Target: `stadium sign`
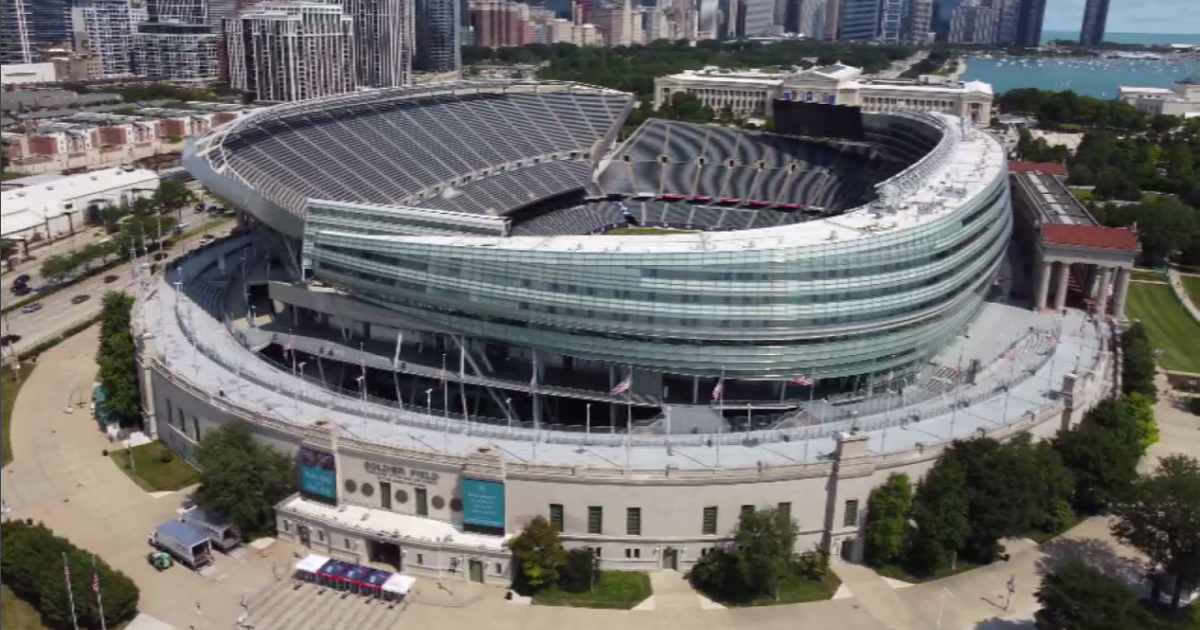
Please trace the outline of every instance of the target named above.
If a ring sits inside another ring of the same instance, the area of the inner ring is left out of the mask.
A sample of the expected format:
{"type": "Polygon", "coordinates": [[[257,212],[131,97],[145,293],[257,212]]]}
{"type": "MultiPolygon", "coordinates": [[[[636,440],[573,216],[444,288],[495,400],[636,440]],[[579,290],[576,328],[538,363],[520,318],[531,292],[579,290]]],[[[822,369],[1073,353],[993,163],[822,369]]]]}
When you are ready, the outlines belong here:
{"type": "Polygon", "coordinates": [[[413,469],[409,469],[403,466],[371,461],[364,461],[364,472],[382,479],[417,485],[437,484],[439,479],[439,474],[435,472],[413,469]]]}

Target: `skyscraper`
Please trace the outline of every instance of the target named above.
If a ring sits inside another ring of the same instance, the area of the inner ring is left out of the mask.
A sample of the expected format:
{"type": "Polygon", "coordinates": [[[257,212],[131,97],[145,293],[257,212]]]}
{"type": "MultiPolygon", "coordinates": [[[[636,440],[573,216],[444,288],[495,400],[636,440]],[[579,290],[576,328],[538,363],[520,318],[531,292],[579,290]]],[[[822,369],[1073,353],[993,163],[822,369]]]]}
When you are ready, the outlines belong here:
{"type": "Polygon", "coordinates": [[[132,66],[136,25],[148,20],[147,6],[140,0],[76,0],[72,8],[72,27],[77,49],[83,48],[85,43],[89,52],[100,56],[105,76],[116,76],[132,74],[132,66]]]}
{"type": "Polygon", "coordinates": [[[1018,20],[1017,29],[1013,43],[1018,46],[1029,47],[1035,47],[1040,45],[1046,6],[1046,0],[1022,0],[1018,10],[1018,20]]]}
{"type": "Polygon", "coordinates": [[[996,44],[1001,15],[1001,9],[990,4],[988,0],[965,0],[953,11],[947,40],[951,43],[972,44],[996,44]]]}
{"type": "Polygon", "coordinates": [[[415,38],[414,9],[412,0],[344,0],[342,5],[347,15],[353,19],[355,68],[359,85],[370,87],[387,87],[411,84],[412,55],[415,38]]]}
{"type": "Polygon", "coordinates": [[[433,72],[447,72],[461,70],[460,33],[462,20],[461,11],[461,4],[459,0],[415,0],[416,14],[415,25],[416,37],[413,67],[419,70],[433,72]]]}
{"type": "Polygon", "coordinates": [[[186,24],[179,22],[150,22],[138,24],[134,50],[134,69],[137,74],[157,79],[189,83],[203,83],[217,80],[219,76],[219,37],[211,26],[205,23],[186,24]]]}
{"type": "MultiPolygon", "coordinates": [[[[71,15],[70,0],[38,0],[32,3],[33,37],[36,42],[59,45],[72,42],[71,15]]],[[[2,0],[7,4],[8,0],[2,0]]]]}
{"type": "Polygon", "coordinates": [[[838,30],[838,39],[867,41],[876,39],[879,35],[879,19],[882,0],[841,0],[840,15],[840,24],[838,30]]]}
{"type": "Polygon", "coordinates": [[[33,61],[33,41],[34,37],[33,28],[33,18],[31,10],[30,0],[0,0],[0,63],[7,64],[29,63],[33,61]]]}
{"type": "Polygon", "coordinates": [[[1107,17],[1109,9],[1109,0],[1087,0],[1084,11],[1081,28],[1080,43],[1085,46],[1102,44],[1105,33],[1107,17]]]}
{"type": "Polygon", "coordinates": [[[309,2],[265,2],[241,12],[238,18],[226,21],[224,26],[231,86],[251,92],[260,100],[275,101],[290,101],[308,99],[353,91],[356,86],[353,18],[344,13],[343,5],[309,2]]]}
{"type": "Polygon", "coordinates": [[[905,15],[909,8],[908,2],[904,0],[882,0],[878,38],[885,43],[897,43],[904,40],[904,27],[905,15]]]}
{"type": "Polygon", "coordinates": [[[183,24],[195,25],[206,24],[208,20],[208,4],[206,0],[148,0],[147,5],[149,20],[153,22],[175,22],[183,24]]]}

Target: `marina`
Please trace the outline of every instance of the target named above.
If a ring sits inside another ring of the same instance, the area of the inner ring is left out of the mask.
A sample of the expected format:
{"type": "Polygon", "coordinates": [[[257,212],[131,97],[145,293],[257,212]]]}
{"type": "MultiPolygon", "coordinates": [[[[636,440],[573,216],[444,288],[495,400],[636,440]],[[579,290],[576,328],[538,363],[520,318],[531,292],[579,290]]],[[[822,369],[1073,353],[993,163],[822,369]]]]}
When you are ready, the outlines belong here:
{"type": "Polygon", "coordinates": [[[997,94],[1012,89],[1032,87],[1047,90],[1072,90],[1081,95],[1103,98],[1116,98],[1118,86],[1153,87],[1169,88],[1172,83],[1189,77],[1200,78],[1200,56],[1188,54],[1127,53],[1119,57],[998,57],[984,56],[967,58],[963,79],[969,81],[975,80],[990,83],[997,94]]]}

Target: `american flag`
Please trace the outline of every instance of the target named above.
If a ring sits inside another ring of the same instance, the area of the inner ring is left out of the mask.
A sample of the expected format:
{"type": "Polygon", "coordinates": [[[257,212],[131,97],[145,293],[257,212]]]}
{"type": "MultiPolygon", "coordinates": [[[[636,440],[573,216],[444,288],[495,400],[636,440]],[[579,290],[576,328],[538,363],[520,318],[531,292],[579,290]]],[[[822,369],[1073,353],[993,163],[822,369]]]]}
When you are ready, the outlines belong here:
{"type": "Polygon", "coordinates": [[[632,372],[610,390],[610,394],[614,396],[624,394],[631,388],[632,382],[632,372]]]}
{"type": "Polygon", "coordinates": [[[1010,348],[1004,352],[1000,357],[1005,360],[1010,360],[1015,358],[1016,352],[1014,348],[1010,348]]]}
{"type": "Polygon", "coordinates": [[[814,382],[806,375],[803,374],[792,377],[789,382],[794,385],[803,386],[811,386],[814,382]]]}
{"type": "Polygon", "coordinates": [[[724,383],[722,378],[716,384],[712,391],[712,400],[717,401],[722,399],[723,393],[723,389],[724,383]]]}
{"type": "Polygon", "coordinates": [[[283,350],[284,357],[290,357],[291,351],[292,353],[293,347],[292,343],[290,340],[285,343],[283,350]]]}
{"type": "Polygon", "coordinates": [[[93,572],[91,578],[90,587],[94,593],[99,594],[100,588],[98,574],[94,566],[93,567],[93,572]]]}
{"type": "Polygon", "coordinates": [[[66,557],[64,553],[63,560],[63,574],[65,579],[69,581],[70,579],[70,568],[66,557]]]}

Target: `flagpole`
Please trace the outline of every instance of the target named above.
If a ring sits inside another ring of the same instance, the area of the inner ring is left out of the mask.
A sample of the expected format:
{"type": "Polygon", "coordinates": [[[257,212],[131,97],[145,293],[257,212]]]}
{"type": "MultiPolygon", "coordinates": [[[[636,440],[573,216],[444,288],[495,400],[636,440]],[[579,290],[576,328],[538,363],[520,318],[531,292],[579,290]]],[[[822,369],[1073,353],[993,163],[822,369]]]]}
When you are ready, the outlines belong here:
{"type": "Polygon", "coordinates": [[[718,436],[716,452],[716,466],[720,468],[721,443],[721,439],[723,435],[723,426],[725,423],[725,418],[723,412],[723,402],[724,398],[723,391],[723,383],[726,369],[722,367],[720,377],[718,383],[719,390],[718,403],[718,414],[719,418],[718,427],[718,436]]]}
{"type": "Polygon", "coordinates": [[[96,595],[100,621],[101,630],[106,630],[106,626],[103,606],[98,574],[95,563],[95,556],[92,554],[92,566],[93,570],[92,587],[96,595]]]}
{"type": "Polygon", "coordinates": [[[74,630],[78,630],[78,624],[73,596],[73,591],[70,576],[70,570],[66,552],[62,553],[64,578],[68,593],[72,622],[74,630]]]}

